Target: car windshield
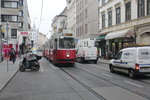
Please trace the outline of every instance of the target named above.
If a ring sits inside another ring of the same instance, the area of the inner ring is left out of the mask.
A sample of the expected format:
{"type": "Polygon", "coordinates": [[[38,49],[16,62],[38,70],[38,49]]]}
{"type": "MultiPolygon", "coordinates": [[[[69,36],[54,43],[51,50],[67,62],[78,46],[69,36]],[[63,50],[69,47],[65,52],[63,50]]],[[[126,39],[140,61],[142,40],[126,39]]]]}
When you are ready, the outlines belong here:
{"type": "Polygon", "coordinates": [[[75,40],[76,39],[72,38],[67,37],[69,38],[64,37],[64,38],[61,39],[60,37],[59,42],[59,48],[66,49],[75,48],[75,40]]]}
{"type": "Polygon", "coordinates": [[[140,51],[139,49],[139,53],[138,56],[139,54],[139,59],[142,60],[149,60],[150,58],[150,53],[149,49],[141,49],[140,51]]]}

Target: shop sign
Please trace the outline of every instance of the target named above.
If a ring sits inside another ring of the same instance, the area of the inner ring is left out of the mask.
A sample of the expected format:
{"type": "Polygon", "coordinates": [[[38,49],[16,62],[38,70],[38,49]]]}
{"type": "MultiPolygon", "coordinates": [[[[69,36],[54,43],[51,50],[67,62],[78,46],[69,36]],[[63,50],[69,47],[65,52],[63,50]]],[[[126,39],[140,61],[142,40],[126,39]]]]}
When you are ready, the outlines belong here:
{"type": "Polygon", "coordinates": [[[28,35],[28,32],[23,31],[19,33],[22,35],[28,35]]]}

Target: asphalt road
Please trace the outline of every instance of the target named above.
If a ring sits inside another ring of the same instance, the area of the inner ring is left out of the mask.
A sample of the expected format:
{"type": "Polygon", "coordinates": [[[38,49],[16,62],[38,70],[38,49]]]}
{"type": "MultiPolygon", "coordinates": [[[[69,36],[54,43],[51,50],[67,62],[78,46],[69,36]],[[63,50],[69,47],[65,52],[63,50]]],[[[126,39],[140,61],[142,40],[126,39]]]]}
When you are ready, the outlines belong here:
{"type": "Polygon", "coordinates": [[[23,72],[18,71],[18,72],[14,77],[2,91],[0,94],[0,100],[103,100],[101,99],[108,100],[150,100],[150,78],[149,76],[145,77],[141,77],[136,80],[130,79],[127,74],[117,73],[110,73],[108,67],[108,66],[109,65],[97,63],[99,64],[82,64],[78,63],[73,67],[67,66],[62,66],[61,69],[57,67],[52,65],[50,62],[43,58],[40,62],[41,63],[41,67],[39,72],[33,72],[29,71],[23,72]]]}
{"type": "Polygon", "coordinates": [[[101,100],[85,88],[73,79],[59,69],[60,68],[55,67],[48,62],[47,60],[43,58],[40,62],[41,63],[41,67],[39,72],[32,72],[29,70],[22,72],[18,71],[16,75],[13,78],[1,92],[0,95],[0,100],[101,100]]]}

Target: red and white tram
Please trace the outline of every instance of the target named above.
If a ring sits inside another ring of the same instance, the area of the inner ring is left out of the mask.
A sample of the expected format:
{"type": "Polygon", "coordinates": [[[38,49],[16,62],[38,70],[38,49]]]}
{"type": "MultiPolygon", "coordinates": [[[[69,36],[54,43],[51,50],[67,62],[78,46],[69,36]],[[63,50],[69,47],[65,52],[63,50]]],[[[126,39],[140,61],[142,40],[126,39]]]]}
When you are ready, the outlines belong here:
{"type": "Polygon", "coordinates": [[[47,58],[55,64],[70,64],[74,65],[76,60],[76,55],[75,42],[75,38],[72,34],[68,33],[62,33],[60,34],[55,34],[50,38],[46,47],[45,48],[44,52],[44,56],[46,56],[46,58],[47,58]]]}

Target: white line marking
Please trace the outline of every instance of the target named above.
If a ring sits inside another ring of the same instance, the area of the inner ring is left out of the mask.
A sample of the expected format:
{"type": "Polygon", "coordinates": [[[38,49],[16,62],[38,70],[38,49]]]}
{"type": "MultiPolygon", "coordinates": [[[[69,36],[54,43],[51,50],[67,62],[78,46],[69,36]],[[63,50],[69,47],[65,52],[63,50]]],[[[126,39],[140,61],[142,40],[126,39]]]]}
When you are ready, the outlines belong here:
{"type": "Polygon", "coordinates": [[[128,81],[124,81],[127,83],[138,87],[142,88],[143,86],[136,84],[128,81]]]}
{"type": "Polygon", "coordinates": [[[42,68],[40,68],[43,73],[44,71],[44,70],[42,66],[40,67],[42,68]]]}
{"type": "Polygon", "coordinates": [[[109,77],[113,77],[113,76],[103,73],[102,74],[109,77]]]}

